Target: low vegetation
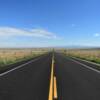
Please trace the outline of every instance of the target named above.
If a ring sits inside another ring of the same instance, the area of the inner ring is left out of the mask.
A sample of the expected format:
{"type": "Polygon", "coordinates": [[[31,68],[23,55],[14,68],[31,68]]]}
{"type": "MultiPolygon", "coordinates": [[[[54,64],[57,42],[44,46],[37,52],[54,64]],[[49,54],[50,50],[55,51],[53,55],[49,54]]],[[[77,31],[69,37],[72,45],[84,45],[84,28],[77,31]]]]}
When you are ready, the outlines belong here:
{"type": "Polygon", "coordinates": [[[67,56],[72,56],[76,57],[90,61],[97,63],[99,63],[100,65],[100,49],[66,49],[62,50],[64,54],[69,55],[67,56]]]}
{"type": "Polygon", "coordinates": [[[18,62],[24,60],[29,59],[33,57],[35,57],[42,54],[47,52],[47,50],[43,49],[0,49],[0,68],[6,65],[7,65],[18,62]]]}

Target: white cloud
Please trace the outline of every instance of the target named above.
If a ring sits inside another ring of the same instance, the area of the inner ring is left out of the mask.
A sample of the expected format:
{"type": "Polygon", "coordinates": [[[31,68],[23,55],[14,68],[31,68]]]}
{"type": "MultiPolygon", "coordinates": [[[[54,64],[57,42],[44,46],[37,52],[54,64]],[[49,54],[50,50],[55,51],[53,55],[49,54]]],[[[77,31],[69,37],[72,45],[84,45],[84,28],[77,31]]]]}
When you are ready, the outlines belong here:
{"type": "Polygon", "coordinates": [[[96,37],[100,37],[100,33],[95,33],[94,36],[96,37]]]}
{"type": "Polygon", "coordinates": [[[54,39],[58,37],[53,33],[43,29],[31,29],[27,30],[21,29],[10,27],[0,27],[0,37],[7,37],[11,36],[9,37],[14,36],[23,36],[32,37],[36,37],[49,38],[54,38],[54,39]]]}

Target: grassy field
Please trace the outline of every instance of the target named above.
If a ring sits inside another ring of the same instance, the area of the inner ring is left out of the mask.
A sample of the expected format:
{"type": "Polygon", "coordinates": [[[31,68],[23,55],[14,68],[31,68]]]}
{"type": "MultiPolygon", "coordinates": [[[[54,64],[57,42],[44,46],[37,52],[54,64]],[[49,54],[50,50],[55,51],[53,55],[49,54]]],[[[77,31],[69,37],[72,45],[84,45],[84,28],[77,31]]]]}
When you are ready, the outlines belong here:
{"type": "Polygon", "coordinates": [[[27,59],[38,56],[39,55],[43,54],[49,51],[47,49],[43,49],[39,48],[38,49],[36,48],[32,49],[34,48],[30,49],[13,49],[15,48],[11,49],[6,49],[8,48],[4,49],[2,49],[4,48],[0,49],[0,68],[2,68],[4,66],[14,63],[27,59]]]}
{"type": "Polygon", "coordinates": [[[66,49],[62,50],[63,53],[69,56],[72,56],[83,59],[93,62],[98,63],[100,64],[100,49],[66,49]]]}

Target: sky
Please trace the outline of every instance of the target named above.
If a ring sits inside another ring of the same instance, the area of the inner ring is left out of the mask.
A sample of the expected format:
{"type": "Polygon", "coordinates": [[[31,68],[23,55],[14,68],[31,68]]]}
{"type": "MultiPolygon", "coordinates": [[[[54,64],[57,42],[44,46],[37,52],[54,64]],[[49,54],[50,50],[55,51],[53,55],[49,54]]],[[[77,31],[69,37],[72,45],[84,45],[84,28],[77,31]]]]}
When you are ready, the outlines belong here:
{"type": "Polygon", "coordinates": [[[44,47],[63,46],[100,46],[100,0],[0,0],[0,47],[44,47]]]}

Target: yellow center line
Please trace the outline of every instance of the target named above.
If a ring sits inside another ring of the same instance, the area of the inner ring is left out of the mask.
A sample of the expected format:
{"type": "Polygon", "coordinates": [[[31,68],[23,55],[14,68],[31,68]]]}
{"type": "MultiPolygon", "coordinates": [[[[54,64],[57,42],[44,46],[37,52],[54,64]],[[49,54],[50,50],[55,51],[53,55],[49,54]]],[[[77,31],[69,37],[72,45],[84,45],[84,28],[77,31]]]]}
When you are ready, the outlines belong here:
{"type": "Polygon", "coordinates": [[[54,75],[54,99],[57,99],[57,86],[56,77],[54,75]]]}
{"type": "Polygon", "coordinates": [[[53,54],[52,60],[51,71],[50,84],[49,91],[49,95],[48,100],[58,99],[57,98],[57,86],[56,77],[54,75],[54,56],[53,54]]]}
{"type": "Polygon", "coordinates": [[[49,96],[48,100],[53,100],[53,79],[54,67],[54,55],[52,58],[52,63],[51,74],[50,85],[49,92],[49,96]]]}

